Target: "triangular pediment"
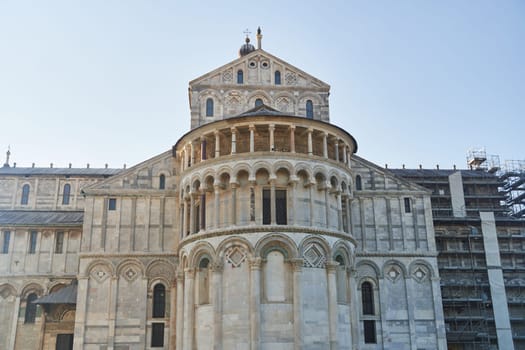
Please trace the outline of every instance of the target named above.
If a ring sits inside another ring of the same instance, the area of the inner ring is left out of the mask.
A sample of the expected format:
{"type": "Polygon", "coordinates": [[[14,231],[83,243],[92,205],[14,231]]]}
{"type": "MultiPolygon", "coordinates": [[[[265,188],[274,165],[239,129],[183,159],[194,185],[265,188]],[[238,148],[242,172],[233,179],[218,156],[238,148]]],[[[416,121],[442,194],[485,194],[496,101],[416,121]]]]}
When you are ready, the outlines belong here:
{"type": "Polygon", "coordinates": [[[190,87],[198,86],[237,85],[236,76],[237,72],[241,67],[249,73],[249,71],[258,69],[265,70],[271,69],[271,65],[278,67],[282,75],[282,86],[306,86],[310,88],[322,90],[329,90],[330,86],[326,83],[281,59],[261,49],[258,49],[248,54],[238,58],[193,80],[189,82],[190,87]]]}
{"type": "Polygon", "coordinates": [[[170,150],[149,159],[119,173],[101,182],[99,182],[83,189],[84,193],[89,194],[125,194],[126,192],[149,191],[159,191],[159,179],[163,174],[165,183],[163,191],[168,192],[174,190],[172,178],[173,176],[172,151],[170,150]]]}
{"type": "Polygon", "coordinates": [[[281,112],[276,109],[271,107],[264,104],[262,104],[237,115],[236,117],[258,116],[290,116],[290,114],[281,112]]]}

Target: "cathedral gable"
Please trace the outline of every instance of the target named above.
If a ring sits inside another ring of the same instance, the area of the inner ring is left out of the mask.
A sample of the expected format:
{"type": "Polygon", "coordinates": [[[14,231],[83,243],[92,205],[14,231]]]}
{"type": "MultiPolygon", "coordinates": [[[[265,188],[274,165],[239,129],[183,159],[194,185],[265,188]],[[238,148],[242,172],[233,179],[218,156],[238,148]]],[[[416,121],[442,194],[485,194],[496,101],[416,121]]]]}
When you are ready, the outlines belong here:
{"type": "MultiPolygon", "coordinates": [[[[373,163],[358,156],[353,155],[351,160],[352,164],[352,168],[354,171],[355,177],[360,176],[361,190],[371,190],[382,191],[386,190],[405,191],[419,191],[428,192],[429,190],[425,188],[398,176],[385,169],[373,163]]],[[[358,181],[354,180],[357,186],[358,181]]]]}
{"type": "Polygon", "coordinates": [[[171,179],[173,174],[172,163],[172,155],[170,150],[154,157],[119,173],[119,174],[84,189],[85,193],[89,194],[91,193],[96,194],[104,192],[111,193],[115,191],[120,192],[139,190],[174,190],[171,179]]]}
{"type": "Polygon", "coordinates": [[[264,104],[289,115],[305,117],[329,122],[329,105],[328,101],[330,86],[322,81],[277,57],[272,55],[261,49],[257,49],[190,82],[189,93],[190,106],[192,118],[191,124],[192,128],[211,122],[236,116],[259,105],[264,104]]]}

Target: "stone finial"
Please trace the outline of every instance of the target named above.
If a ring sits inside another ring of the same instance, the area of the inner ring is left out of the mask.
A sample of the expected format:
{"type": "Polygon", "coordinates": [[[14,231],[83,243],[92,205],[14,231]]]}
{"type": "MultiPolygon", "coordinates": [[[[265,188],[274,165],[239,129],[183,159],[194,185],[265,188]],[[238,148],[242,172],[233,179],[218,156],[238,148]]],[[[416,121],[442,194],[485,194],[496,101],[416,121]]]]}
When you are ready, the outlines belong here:
{"type": "Polygon", "coordinates": [[[436,164],[436,169],[439,170],[439,164],[436,164]]]}
{"type": "Polygon", "coordinates": [[[263,37],[261,33],[261,29],[262,28],[258,27],[257,32],[256,39],[257,37],[257,47],[258,49],[262,49],[262,37],[263,37]]]}
{"type": "Polygon", "coordinates": [[[106,162],[105,166],[106,170],[108,168],[108,164],[106,162]]]}
{"type": "Polygon", "coordinates": [[[10,167],[9,162],[10,154],[11,154],[10,150],[10,146],[8,146],[8,149],[6,153],[6,160],[3,166],[4,167],[10,167]]]}
{"type": "Polygon", "coordinates": [[[69,163],[69,168],[72,168],[72,163],[69,163]]]}

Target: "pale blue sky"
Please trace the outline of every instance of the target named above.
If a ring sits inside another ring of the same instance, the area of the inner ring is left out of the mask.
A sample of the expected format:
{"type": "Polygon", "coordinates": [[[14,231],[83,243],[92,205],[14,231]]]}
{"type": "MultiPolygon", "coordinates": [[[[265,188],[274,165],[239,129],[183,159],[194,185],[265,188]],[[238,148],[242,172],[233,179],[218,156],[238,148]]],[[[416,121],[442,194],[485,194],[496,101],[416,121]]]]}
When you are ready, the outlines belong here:
{"type": "Polygon", "coordinates": [[[3,164],[6,147],[11,144],[12,158],[19,166],[46,166],[65,167],[70,162],[78,168],[90,163],[92,167],[133,165],[171,148],[180,136],[189,130],[190,122],[187,89],[189,81],[236,58],[246,27],[254,33],[258,25],[263,29],[263,48],[331,85],[331,121],[351,133],[359,144],[358,155],[380,165],[416,167],[421,164],[425,167],[465,167],[467,150],[474,146],[485,146],[488,154],[498,154],[502,159],[525,159],[523,132],[525,116],[525,1],[520,1],[290,1],[117,1],[53,1],[0,0],[0,157],[3,164]]]}

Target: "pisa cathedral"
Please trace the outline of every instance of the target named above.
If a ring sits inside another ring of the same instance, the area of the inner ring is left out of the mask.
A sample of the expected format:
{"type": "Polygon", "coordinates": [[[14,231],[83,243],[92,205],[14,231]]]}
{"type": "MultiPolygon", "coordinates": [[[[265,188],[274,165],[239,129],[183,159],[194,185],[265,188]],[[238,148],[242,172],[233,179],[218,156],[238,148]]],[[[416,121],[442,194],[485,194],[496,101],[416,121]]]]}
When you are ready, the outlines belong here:
{"type": "Polygon", "coordinates": [[[350,132],[330,123],[329,98],[331,86],[262,49],[262,34],[258,29],[255,47],[247,38],[236,59],[188,83],[192,128],[168,150],[128,169],[16,167],[8,158],[0,173],[0,349],[79,350],[198,349],[230,350],[397,349],[447,349],[430,196],[430,191],[356,155],[358,147],[350,132]]]}

